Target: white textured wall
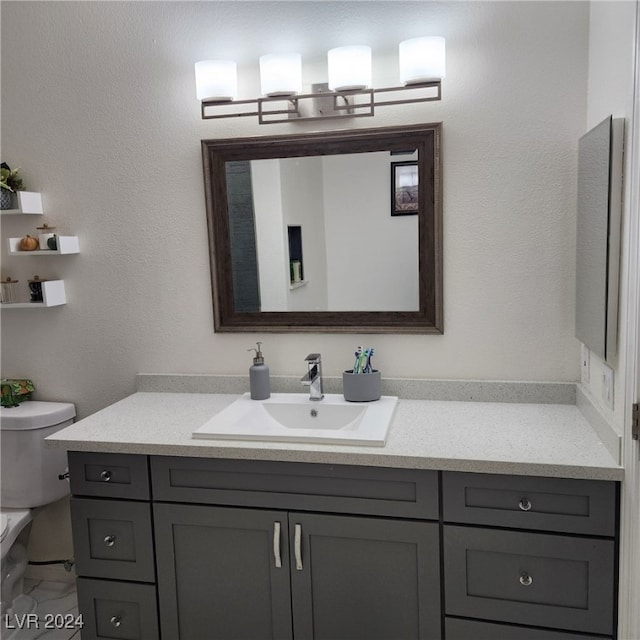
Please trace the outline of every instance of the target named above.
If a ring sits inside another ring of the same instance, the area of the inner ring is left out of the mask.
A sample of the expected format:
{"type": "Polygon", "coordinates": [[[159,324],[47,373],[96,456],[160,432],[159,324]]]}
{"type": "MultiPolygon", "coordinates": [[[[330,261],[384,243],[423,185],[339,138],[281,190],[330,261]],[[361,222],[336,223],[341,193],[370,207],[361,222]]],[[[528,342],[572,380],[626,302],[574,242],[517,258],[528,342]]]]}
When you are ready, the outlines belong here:
{"type": "MultiPolygon", "coordinates": [[[[376,85],[394,84],[397,42],[421,34],[441,34],[447,38],[448,64],[442,102],[381,110],[377,116],[331,126],[360,127],[443,121],[445,335],[366,337],[376,347],[377,363],[387,376],[529,380],[575,380],[578,376],[578,342],[573,338],[576,148],[586,120],[589,5],[572,2],[300,2],[282,3],[258,2],[2,2],[2,159],[22,168],[28,186],[43,193],[47,222],[80,237],[82,254],[63,258],[2,258],[2,274],[25,279],[35,274],[66,279],[69,304],[50,310],[11,310],[2,316],[2,373],[33,378],[42,398],[75,401],[82,417],[133,391],[135,372],[244,373],[251,363],[246,349],[260,339],[274,374],[303,374],[306,353],[321,351],[327,374],[337,374],[348,365],[361,336],[324,334],[242,335],[213,334],[200,139],[304,130],[292,123],[259,127],[250,120],[202,121],[195,97],[193,62],[224,55],[238,60],[243,78],[240,89],[245,97],[258,94],[257,59],[265,51],[299,49],[306,61],[304,82],[324,81],[322,56],[329,47],[364,40],[373,44],[376,85]]],[[[36,226],[32,219],[2,219],[3,235],[20,235],[36,226]]]]}

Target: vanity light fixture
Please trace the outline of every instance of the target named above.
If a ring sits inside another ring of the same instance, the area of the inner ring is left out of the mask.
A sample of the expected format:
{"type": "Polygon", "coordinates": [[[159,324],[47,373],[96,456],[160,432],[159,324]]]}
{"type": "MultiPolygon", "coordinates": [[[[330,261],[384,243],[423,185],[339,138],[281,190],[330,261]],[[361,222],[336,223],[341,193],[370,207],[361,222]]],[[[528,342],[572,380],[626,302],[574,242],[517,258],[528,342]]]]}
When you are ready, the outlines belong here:
{"type": "Polygon", "coordinates": [[[232,61],[222,60],[206,60],[195,63],[196,88],[198,99],[204,103],[205,101],[222,103],[231,101],[237,99],[238,95],[237,86],[237,74],[236,63],[232,61]]]}
{"type": "Polygon", "coordinates": [[[400,81],[406,85],[444,78],[446,73],[445,54],[445,39],[441,37],[422,37],[407,40],[399,43],[399,57],[400,81]]]}
{"type": "Polygon", "coordinates": [[[367,46],[346,46],[332,49],[327,52],[328,72],[328,88],[333,91],[345,91],[366,89],[372,84],[372,77],[371,48],[367,46]]]}
{"type": "Polygon", "coordinates": [[[302,87],[301,62],[301,55],[298,53],[290,53],[286,54],[269,54],[265,55],[260,58],[260,67],[261,89],[263,96],[272,97],[292,96],[301,93],[302,87]]]}
{"type": "Polygon", "coordinates": [[[205,119],[257,116],[259,124],[264,124],[334,118],[374,116],[376,107],[434,101],[441,100],[441,81],[445,76],[445,39],[440,37],[413,38],[401,43],[399,49],[400,75],[401,86],[372,89],[371,48],[364,46],[337,47],[327,53],[329,83],[312,84],[312,93],[301,94],[301,54],[268,54],[260,58],[260,69],[262,98],[237,100],[237,83],[235,62],[212,60],[196,62],[196,78],[197,96],[201,103],[201,118],[205,119]]]}

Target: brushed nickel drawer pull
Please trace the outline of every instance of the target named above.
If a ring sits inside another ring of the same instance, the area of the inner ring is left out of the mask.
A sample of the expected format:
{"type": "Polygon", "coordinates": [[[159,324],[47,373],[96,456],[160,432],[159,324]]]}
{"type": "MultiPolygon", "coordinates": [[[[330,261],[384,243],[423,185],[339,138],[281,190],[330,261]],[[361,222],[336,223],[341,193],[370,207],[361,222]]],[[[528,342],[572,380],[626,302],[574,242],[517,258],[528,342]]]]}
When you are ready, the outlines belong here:
{"type": "Polygon", "coordinates": [[[520,575],[519,582],[524,586],[529,586],[533,583],[533,579],[528,573],[524,572],[520,575]]]}
{"type": "Polygon", "coordinates": [[[532,505],[530,501],[527,497],[523,497],[519,502],[518,507],[523,511],[529,511],[532,507],[532,505]]]}
{"type": "Polygon", "coordinates": [[[104,537],[103,541],[107,547],[113,547],[115,544],[116,540],[116,536],[112,535],[108,535],[104,537]]]}
{"type": "Polygon", "coordinates": [[[119,616],[112,616],[110,619],[110,623],[116,628],[121,626],[122,622],[122,618],[119,616]]]}
{"type": "Polygon", "coordinates": [[[105,482],[109,482],[111,480],[112,476],[112,475],[111,471],[107,470],[103,470],[100,475],[100,479],[105,482]]]}
{"type": "Polygon", "coordinates": [[[302,537],[301,526],[300,524],[296,524],[294,530],[294,549],[296,564],[296,570],[300,571],[303,570],[302,556],[301,543],[302,543],[301,538],[302,537]]]}
{"type": "Polygon", "coordinates": [[[277,521],[274,524],[273,539],[273,543],[274,563],[276,568],[282,568],[282,562],[280,548],[281,522],[277,521]]]}

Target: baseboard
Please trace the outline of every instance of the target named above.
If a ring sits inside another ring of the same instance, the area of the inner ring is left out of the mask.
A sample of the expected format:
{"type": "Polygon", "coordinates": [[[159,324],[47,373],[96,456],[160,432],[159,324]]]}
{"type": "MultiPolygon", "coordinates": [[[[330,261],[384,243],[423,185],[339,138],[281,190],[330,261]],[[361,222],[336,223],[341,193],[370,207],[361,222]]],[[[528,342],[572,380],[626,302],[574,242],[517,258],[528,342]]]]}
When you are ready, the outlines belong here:
{"type": "Polygon", "coordinates": [[[75,571],[72,569],[69,573],[62,564],[56,564],[54,565],[28,565],[28,566],[25,572],[25,578],[40,581],[49,581],[70,583],[74,583],[76,578],[75,571]]]}

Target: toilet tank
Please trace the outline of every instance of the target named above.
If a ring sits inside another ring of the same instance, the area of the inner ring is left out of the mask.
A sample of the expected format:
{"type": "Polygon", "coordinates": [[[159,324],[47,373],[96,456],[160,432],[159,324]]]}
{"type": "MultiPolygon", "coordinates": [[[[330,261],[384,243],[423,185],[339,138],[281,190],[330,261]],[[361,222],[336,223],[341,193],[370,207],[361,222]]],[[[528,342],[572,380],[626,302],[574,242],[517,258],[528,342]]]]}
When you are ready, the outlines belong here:
{"type": "Polygon", "coordinates": [[[0,490],[1,506],[9,508],[30,508],[56,501],[69,493],[69,483],[65,480],[59,480],[58,476],[64,473],[67,466],[66,451],[61,449],[50,449],[45,447],[44,438],[71,424],[75,415],[75,406],[70,403],[31,401],[26,401],[17,406],[9,408],[0,407],[0,421],[1,479],[0,490]]]}

